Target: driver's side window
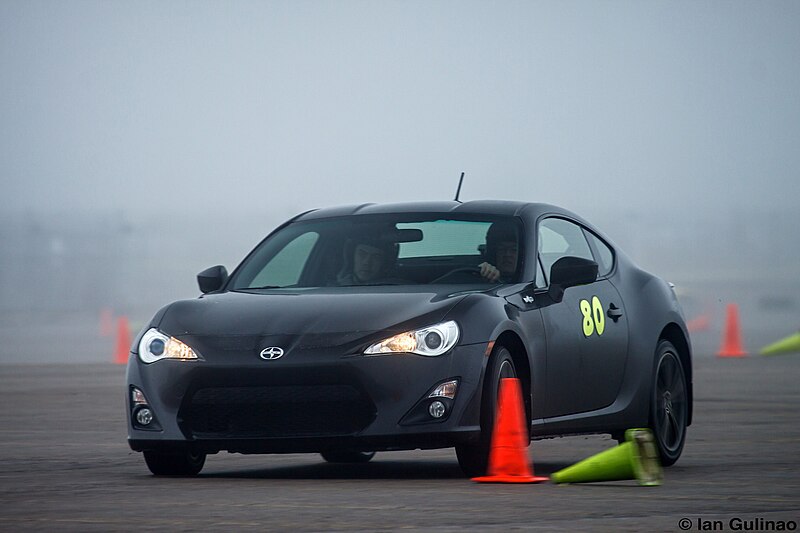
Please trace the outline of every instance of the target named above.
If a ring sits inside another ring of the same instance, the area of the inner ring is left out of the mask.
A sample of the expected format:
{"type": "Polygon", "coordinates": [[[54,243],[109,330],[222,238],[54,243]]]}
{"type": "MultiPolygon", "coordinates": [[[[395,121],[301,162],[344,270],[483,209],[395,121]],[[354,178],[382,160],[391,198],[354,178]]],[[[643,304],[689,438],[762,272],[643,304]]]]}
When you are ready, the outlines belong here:
{"type": "Polygon", "coordinates": [[[540,221],[538,233],[538,249],[540,261],[546,275],[549,276],[552,265],[559,259],[566,256],[571,256],[594,260],[590,247],[580,226],[567,220],[559,218],[548,218],[540,221]]]}

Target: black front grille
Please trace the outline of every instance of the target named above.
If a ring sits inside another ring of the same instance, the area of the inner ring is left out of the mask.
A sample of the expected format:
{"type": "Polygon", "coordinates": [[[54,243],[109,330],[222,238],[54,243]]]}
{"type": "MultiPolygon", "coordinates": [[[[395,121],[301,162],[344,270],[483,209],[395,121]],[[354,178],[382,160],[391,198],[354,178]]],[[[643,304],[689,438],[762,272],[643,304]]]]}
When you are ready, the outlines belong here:
{"type": "Polygon", "coordinates": [[[356,388],[346,385],[321,385],[317,386],[276,386],[203,388],[196,391],[188,404],[182,410],[182,417],[193,435],[197,437],[293,437],[350,435],[362,430],[375,418],[374,406],[356,388]]]}

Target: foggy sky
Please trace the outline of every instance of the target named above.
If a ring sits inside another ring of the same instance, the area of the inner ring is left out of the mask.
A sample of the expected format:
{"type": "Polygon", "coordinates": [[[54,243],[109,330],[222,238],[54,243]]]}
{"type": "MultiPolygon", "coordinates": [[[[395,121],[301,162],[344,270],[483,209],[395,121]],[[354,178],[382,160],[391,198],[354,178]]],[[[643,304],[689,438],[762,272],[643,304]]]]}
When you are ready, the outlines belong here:
{"type": "Polygon", "coordinates": [[[788,209],[796,205],[800,156],[800,2],[620,2],[248,2],[45,2],[4,0],[0,5],[0,208],[4,213],[98,209],[122,211],[136,217],[223,218],[229,213],[280,211],[284,217],[308,208],[347,203],[453,198],[459,172],[468,172],[461,198],[506,198],[557,203],[577,210],[647,205],[661,211],[676,207],[716,211],[745,206],[788,209]]]}

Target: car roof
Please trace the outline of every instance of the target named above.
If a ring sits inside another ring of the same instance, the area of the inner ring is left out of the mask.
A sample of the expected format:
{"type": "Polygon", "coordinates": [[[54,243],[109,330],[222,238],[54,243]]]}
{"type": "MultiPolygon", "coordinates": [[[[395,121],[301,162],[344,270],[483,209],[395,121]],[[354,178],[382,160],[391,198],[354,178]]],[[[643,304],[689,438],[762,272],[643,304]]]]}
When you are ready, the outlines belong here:
{"type": "Polygon", "coordinates": [[[298,216],[295,220],[309,220],[342,216],[359,215],[406,213],[447,213],[451,212],[457,214],[483,214],[505,216],[517,216],[534,217],[546,213],[556,213],[579,218],[567,210],[547,204],[500,200],[477,200],[465,202],[448,201],[430,202],[413,202],[382,204],[370,203],[322,208],[309,211],[298,216]]]}

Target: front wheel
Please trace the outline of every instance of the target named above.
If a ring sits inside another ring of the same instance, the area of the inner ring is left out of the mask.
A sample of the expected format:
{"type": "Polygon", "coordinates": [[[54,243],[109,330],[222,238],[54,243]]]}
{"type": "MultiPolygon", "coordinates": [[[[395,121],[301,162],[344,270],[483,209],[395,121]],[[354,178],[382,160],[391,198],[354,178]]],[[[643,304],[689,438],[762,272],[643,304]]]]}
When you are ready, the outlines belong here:
{"type": "Polygon", "coordinates": [[[517,376],[510,352],[504,346],[500,346],[495,349],[495,355],[490,362],[484,379],[483,394],[481,405],[481,433],[479,442],[475,444],[456,446],[456,452],[459,464],[465,475],[469,477],[474,477],[486,474],[491,444],[491,440],[495,417],[497,412],[500,383],[503,378],[516,378],[517,376]]]}
{"type": "Polygon", "coordinates": [[[193,476],[199,473],[203,468],[206,458],[206,453],[194,453],[188,450],[164,452],[166,451],[147,450],[143,452],[145,461],[152,474],[159,476],[193,476]]]}
{"type": "Polygon", "coordinates": [[[681,455],[685,440],[688,417],[688,389],[685,375],[685,371],[675,348],[670,342],[662,339],[656,350],[656,363],[651,404],[650,424],[657,442],[661,461],[663,466],[670,466],[676,462],[681,455]]]}
{"type": "Polygon", "coordinates": [[[323,452],[320,454],[325,461],[333,463],[367,463],[375,456],[375,452],[367,452],[348,450],[336,450],[323,452]]]}

